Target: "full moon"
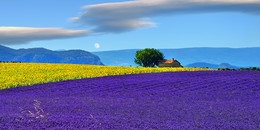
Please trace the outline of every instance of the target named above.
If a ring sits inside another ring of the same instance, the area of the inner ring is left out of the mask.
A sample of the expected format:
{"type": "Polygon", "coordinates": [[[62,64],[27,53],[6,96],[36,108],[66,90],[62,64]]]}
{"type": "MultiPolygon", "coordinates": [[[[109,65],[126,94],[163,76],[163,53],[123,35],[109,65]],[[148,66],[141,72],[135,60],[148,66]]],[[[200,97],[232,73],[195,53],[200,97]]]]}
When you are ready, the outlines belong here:
{"type": "Polygon", "coordinates": [[[95,48],[100,48],[100,47],[99,43],[96,43],[94,44],[95,48]]]}

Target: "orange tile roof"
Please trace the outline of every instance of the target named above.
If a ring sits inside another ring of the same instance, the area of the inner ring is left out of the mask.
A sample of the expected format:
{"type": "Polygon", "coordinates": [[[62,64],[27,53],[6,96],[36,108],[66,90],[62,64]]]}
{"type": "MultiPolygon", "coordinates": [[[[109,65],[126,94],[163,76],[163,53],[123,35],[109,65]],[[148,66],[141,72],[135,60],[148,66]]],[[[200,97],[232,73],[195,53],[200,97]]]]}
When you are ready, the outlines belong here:
{"type": "Polygon", "coordinates": [[[164,60],[159,63],[168,64],[175,62],[177,60],[164,60]]]}
{"type": "Polygon", "coordinates": [[[173,63],[175,61],[171,60],[167,60],[162,63],[173,63]]]}

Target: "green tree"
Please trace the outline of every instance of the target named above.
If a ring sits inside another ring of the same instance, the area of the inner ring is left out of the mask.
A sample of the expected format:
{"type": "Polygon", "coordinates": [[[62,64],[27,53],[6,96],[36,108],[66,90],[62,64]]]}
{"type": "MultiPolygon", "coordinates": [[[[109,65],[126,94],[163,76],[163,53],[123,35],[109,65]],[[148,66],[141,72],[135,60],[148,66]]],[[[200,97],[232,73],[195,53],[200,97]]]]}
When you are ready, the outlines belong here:
{"type": "Polygon", "coordinates": [[[149,49],[151,48],[147,48],[143,50],[136,51],[136,55],[134,61],[137,64],[144,67],[151,67],[158,66],[158,63],[162,60],[164,60],[164,56],[163,53],[162,53],[158,50],[153,48],[149,49]]]}

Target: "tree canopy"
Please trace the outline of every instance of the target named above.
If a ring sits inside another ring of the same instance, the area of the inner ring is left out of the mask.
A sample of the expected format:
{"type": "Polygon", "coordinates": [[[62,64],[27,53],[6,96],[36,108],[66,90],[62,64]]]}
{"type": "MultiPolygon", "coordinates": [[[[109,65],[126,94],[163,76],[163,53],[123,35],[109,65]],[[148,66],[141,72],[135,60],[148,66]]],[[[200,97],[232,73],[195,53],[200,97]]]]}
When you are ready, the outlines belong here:
{"type": "Polygon", "coordinates": [[[163,53],[156,49],[152,48],[147,48],[143,50],[136,51],[136,54],[134,62],[139,65],[145,67],[151,67],[158,66],[158,63],[162,60],[164,60],[164,56],[163,53]]]}

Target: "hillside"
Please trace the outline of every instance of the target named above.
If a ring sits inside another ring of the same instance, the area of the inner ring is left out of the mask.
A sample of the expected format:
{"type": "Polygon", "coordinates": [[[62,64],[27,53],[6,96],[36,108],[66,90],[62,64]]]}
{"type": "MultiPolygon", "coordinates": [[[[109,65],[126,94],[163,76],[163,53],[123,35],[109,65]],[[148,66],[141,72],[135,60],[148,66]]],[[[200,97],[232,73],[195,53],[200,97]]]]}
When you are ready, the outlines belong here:
{"type": "Polygon", "coordinates": [[[260,95],[259,83],[260,71],[194,71],[190,72],[184,71],[182,72],[172,72],[152,73],[121,75],[107,76],[95,78],[88,78],[27,86],[0,90],[0,128],[5,129],[39,129],[43,128],[56,129],[111,129],[119,130],[136,129],[155,129],[159,130],[184,129],[204,129],[208,130],[221,129],[226,129],[259,130],[260,114],[260,95]]]}
{"type": "MultiPolygon", "coordinates": [[[[6,47],[0,45],[0,61],[16,61],[38,63],[63,63],[82,64],[101,65],[105,64],[111,66],[137,66],[134,62],[135,55],[136,51],[141,49],[117,50],[113,51],[89,52],[81,50],[70,50],[54,51],[42,48],[22,49],[17,50],[6,47]]],[[[202,63],[218,65],[222,63],[230,64],[235,67],[237,66],[240,67],[260,67],[260,51],[260,47],[256,47],[252,48],[194,48],[172,49],[158,49],[165,55],[165,59],[170,59],[175,58],[184,66],[190,67],[190,64],[198,63],[202,63]]],[[[197,67],[202,67],[206,65],[201,65],[197,67]]]]}
{"type": "Polygon", "coordinates": [[[212,69],[202,68],[157,68],[135,67],[124,67],[112,66],[94,65],[90,65],[68,64],[59,64],[37,63],[0,63],[1,70],[0,73],[0,89],[12,87],[31,85],[35,84],[42,83],[56,82],[66,80],[86,78],[90,78],[107,76],[116,75],[132,74],[145,73],[168,72],[183,71],[204,71],[208,70],[212,71],[212,69]],[[12,78],[9,76],[12,75],[12,78]]]}
{"type": "MultiPolygon", "coordinates": [[[[241,67],[247,67],[254,66],[259,67],[260,65],[260,47],[255,47],[253,48],[194,48],[172,49],[159,49],[165,56],[166,59],[170,59],[174,58],[178,60],[183,66],[185,66],[189,64],[200,62],[205,62],[211,64],[216,64],[218,65],[222,63],[226,63],[241,67]]],[[[99,56],[103,63],[107,65],[122,66],[137,66],[134,62],[135,54],[138,49],[131,49],[127,50],[108,51],[96,52],[91,52],[94,54],[98,56],[99,56]]]]}
{"type": "Polygon", "coordinates": [[[61,63],[80,64],[100,65],[103,65],[99,57],[89,52],[81,50],[77,50],[59,51],[54,51],[43,48],[20,49],[17,50],[6,47],[0,45],[0,61],[12,61],[28,63],[61,63]]]}
{"type": "Polygon", "coordinates": [[[216,64],[211,64],[203,62],[198,62],[196,63],[191,64],[184,66],[187,67],[199,67],[206,68],[207,67],[213,69],[224,68],[237,69],[242,67],[240,67],[231,65],[227,63],[222,63],[218,65],[216,64]]]}

